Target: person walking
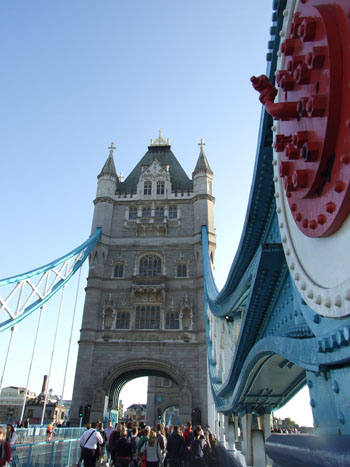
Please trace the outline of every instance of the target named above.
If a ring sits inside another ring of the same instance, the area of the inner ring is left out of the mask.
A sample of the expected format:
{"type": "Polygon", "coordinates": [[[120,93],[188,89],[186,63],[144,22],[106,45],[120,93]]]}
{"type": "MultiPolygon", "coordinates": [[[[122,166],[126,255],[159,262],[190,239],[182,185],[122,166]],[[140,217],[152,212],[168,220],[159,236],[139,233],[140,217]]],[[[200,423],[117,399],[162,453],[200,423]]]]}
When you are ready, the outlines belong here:
{"type": "Polygon", "coordinates": [[[141,449],[141,453],[144,453],[146,457],[146,467],[158,467],[163,464],[163,460],[164,460],[161,449],[160,444],[158,440],[156,431],[152,430],[150,433],[149,439],[144,443],[141,449]]]}
{"type": "Polygon", "coordinates": [[[6,440],[10,445],[14,445],[18,441],[18,437],[15,431],[15,429],[13,425],[11,424],[7,424],[6,436],[6,440]]]}
{"type": "Polygon", "coordinates": [[[196,467],[200,467],[205,466],[205,458],[204,460],[206,442],[203,435],[203,437],[202,438],[202,433],[200,429],[197,428],[194,433],[194,439],[191,444],[191,466],[196,467]]]}
{"type": "Polygon", "coordinates": [[[127,428],[122,428],[121,432],[121,436],[113,447],[112,452],[112,458],[116,467],[129,467],[129,463],[132,457],[131,445],[127,438],[127,428]]]}
{"type": "Polygon", "coordinates": [[[10,462],[11,458],[11,450],[10,443],[6,441],[5,436],[5,431],[4,427],[0,427],[0,466],[3,466],[10,462]]]}
{"type": "Polygon", "coordinates": [[[84,463],[84,467],[96,467],[96,460],[97,460],[96,456],[97,446],[103,444],[103,439],[101,435],[95,428],[98,428],[98,423],[95,423],[93,428],[86,430],[83,434],[80,439],[80,445],[82,449],[83,459],[84,463]]]}
{"type": "Polygon", "coordinates": [[[112,421],[108,419],[107,426],[105,429],[106,439],[106,448],[107,460],[107,464],[109,464],[111,457],[111,451],[109,443],[111,434],[114,430],[112,421]]]}
{"type": "Polygon", "coordinates": [[[167,443],[167,455],[166,457],[167,467],[182,467],[185,454],[186,447],[184,438],[180,433],[180,429],[178,425],[174,425],[172,434],[169,437],[167,443]]]}

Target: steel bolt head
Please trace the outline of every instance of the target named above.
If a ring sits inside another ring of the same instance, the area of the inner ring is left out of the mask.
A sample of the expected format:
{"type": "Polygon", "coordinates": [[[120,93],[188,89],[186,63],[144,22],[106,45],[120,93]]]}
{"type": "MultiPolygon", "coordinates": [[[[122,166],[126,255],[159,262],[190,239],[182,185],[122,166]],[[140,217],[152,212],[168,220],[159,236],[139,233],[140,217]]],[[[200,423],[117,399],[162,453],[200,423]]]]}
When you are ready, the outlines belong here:
{"type": "Polygon", "coordinates": [[[308,174],[307,170],[295,170],[292,177],[294,187],[297,189],[298,188],[304,188],[307,186],[308,178],[308,174]]]}
{"type": "Polygon", "coordinates": [[[314,95],[308,99],[306,106],[306,110],[309,117],[322,117],[324,114],[326,109],[327,103],[327,97],[324,95],[314,95]]]}
{"type": "Polygon", "coordinates": [[[311,220],[309,224],[309,227],[313,230],[315,230],[317,227],[317,221],[315,220],[311,220]]]}
{"type": "Polygon", "coordinates": [[[323,67],[326,55],[328,51],[327,47],[323,46],[316,46],[315,48],[314,46],[312,52],[308,53],[307,57],[306,58],[306,62],[309,67],[313,69],[320,69],[323,67]]]}
{"type": "Polygon", "coordinates": [[[304,143],[308,141],[309,134],[308,131],[299,131],[294,135],[292,140],[294,145],[300,148],[302,147],[304,143]]]}
{"type": "Polygon", "coordinates": [[[279,173],[280,177],[284,177],[288,175],[290,170],[290,163],[286,161],[281,161],[279,165],[279,173]]]}
{"type": "Polygon", "coordinates": [[[317,143],[313,142],[307,142],[303,144],[301,151],[301,156],[304,160],[306,162],[311,162],[317,160],[318,156],[319,148],[317,143]]]}
{"type": "Polygon", "coordinates": [[[289,143],[286,148],[286,157],[290,160],[294,160],[298,159],[300,154],[300,150],[291,143],[289,143]]]}
{"type": "Polygon", "coordinates": [[[309,68],[308,67],[305,63],[302,63],[297,66],[295,70],[294,69],[293,77],[298,84],[309,84],[310,80],[311,73],[309,68]]]}
{"type": "Polygon", "coordinates": [[[334,185],[334,189],[337,193],[341,193],[345,188],[345,183],[343,181],[339,180],[337,180],[334,185]]]}
{"type": "Polygon", "coordinates": [[[325,215],[324,214],[320,214],[319,216],[318,214],[317,221],[320,225],[324,225],[326,223],[326,219],[327,220],[325,215]]]}
{"type": "Polygon", "coordinates": [[[309,42],[314,40],[316,35],[317,25],[317,18],[307,17],[306,18],[305,17],[299,26],[298,25],[297,33],[300,39],[304,42],[309,42]]]}
{"type": "Polygon", "coordinates": [[[295,39],[287,39],[281,43],[281,53],[286,56],[292,56],[293,54],[296,43],[295,39]]]}

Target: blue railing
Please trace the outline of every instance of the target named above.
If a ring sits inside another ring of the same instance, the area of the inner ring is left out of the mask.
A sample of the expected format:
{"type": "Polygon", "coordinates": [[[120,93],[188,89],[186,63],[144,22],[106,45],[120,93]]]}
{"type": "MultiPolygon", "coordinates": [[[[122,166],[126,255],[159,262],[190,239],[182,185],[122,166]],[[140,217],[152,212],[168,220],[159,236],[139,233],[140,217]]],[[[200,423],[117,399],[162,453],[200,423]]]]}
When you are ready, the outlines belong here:
{"type": "Polygon", "coordinates": [[[17,444],[12,446],[11,467],[28,467],[32,466],[41,467],[51,467],[56,466],[65,467],[77,464],[80,458],[81,451],[79,439],[62,439],[48,442],[17,444]]]}
{"type": "MultiPolygon", "coordinates": [[[[47,440],[47,426],[42,427],[38,426],[36,427],[24,428],[20,428],[16,429],[16,433],[18,437],[17,444],[30,443],[36,443],[47,440]]],[[[75,439],[80,438],[83,433],[86,429],[85,427],[61,427],[59,428],[55,428],[52,440],[58,440],[75,439]]]]}

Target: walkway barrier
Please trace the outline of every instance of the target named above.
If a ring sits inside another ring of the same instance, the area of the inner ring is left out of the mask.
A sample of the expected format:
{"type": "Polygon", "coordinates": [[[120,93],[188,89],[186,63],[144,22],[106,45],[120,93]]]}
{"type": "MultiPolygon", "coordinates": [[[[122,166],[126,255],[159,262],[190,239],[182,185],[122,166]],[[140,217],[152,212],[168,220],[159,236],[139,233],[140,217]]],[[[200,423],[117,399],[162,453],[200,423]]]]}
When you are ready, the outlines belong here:
{"type": "Polygon", "coordinates": [[[64,439],[54,441],[35,443],[17,444],[12,447],[11,467],[67,467],[77,464],[79,460],[81,451],[80,446],[79,439],[64,439]]]}
{"type": "MultiPolygon", "coordinates": [[[[36,443],[47,440],[47,431],[46,433],[47,426],[41,427],[19,428],[15,430],[18,437],[17,444],[30,443],[36,443]]],[[[85,427],[62,427],[60,428],[56,428],[53,437],[52,435],[52,440],[58,440],[75,439],[80,438],[83,433],[86,429],[85,427]]]]}

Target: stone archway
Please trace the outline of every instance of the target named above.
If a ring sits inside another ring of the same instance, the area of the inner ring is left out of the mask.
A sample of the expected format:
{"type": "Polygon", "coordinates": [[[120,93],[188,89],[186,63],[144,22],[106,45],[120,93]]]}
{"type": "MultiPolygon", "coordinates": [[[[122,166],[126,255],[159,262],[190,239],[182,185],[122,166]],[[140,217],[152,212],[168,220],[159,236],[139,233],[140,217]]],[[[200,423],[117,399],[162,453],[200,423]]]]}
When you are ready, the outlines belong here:
{"type": "MultiPolygon", "coordinates": [[[[101,418],[101,409],[106,408],[106,403],[102,400],[108,395],[108,402],[107,407],[109,410],[118,406],[119,395],[122,388],[127,382],[139,377],[146,376],[153,376],[157,377],[168,378],[178,386],[179,390],[179,394],[178,401],[174,401],[179,408],[180,420],[181,424],[191,419],[192,405],[192,392],[188,381],[181,368],[167,362],[155,359],[139,359],[135,360],[125,360],[109,368],[103,380],[102,388],[94,399],[92,411],[98,418],[98,411],[101,418]]],[[[155,419],[155,404],[148,408],[149,416],[149,420],[155,419]]],[[[165,399],[164,404],[169,405],[165,399]]]]}

